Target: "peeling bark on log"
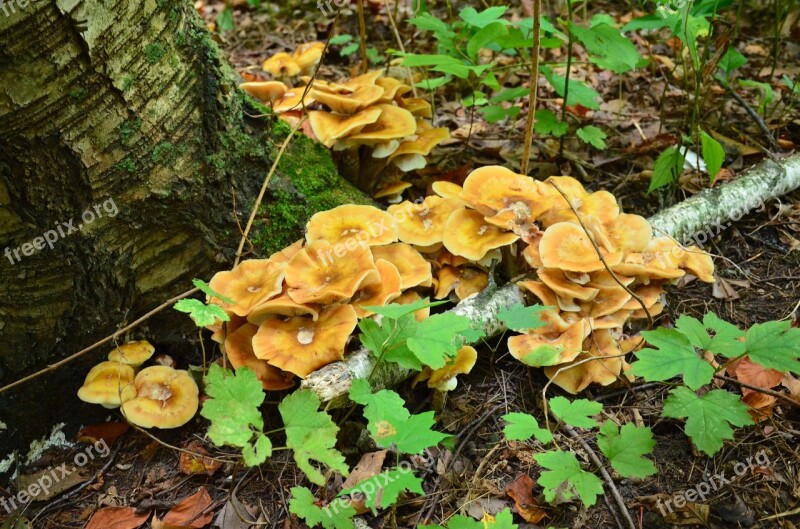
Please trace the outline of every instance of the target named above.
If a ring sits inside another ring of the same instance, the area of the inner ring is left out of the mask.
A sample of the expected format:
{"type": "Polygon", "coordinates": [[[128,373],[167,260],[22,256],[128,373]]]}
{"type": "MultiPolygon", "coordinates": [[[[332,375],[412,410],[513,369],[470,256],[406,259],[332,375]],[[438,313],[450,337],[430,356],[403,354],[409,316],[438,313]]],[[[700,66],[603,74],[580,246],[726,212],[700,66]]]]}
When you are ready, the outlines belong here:
{"type": "MultiPolygon", "coordinates": [[[[795,154],[777,164],[769,160],[751,168],[739,178],[719,187],[706,190],[657,214],[649,219],[656,235],[666,235],[692,243],[692,234],[703,232],[715,223],[725,226],[728,220],[737,220],[765,201],[789,192],[800,187],[800,154],[795,154]]],[[[360,349],[341,362],[336,362],[310,374],[301,384],[301,388],[313,391],[330,408],[342,407],[347,403],[347,395],[353,379],[371,377],[371,384],[377,389],[395,386],[410,376],[411,372],[396,365],[384,362],[375,369],[375,357],[366,349],[360,349]]],[[[481,324],[488,336],[496,335],[506,329],[496,318],[498,311],[524,301],[524,295],[516,285],[508,284],[498,288],[491,286],[475,297],[462,301],[453,309],[454,313],[468,317],[472,322],[481,324]]]]}

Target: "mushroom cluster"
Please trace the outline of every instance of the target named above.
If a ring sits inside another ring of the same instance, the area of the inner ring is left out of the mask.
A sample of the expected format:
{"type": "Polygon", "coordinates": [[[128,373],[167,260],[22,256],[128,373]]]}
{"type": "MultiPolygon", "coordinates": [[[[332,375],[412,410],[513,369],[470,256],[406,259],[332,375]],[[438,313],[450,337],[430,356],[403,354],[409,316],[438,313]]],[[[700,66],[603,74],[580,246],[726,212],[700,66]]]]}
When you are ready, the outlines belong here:
{"type": "Polygon", "coordinates": [[[78,396],[82,401],[101,405],[107,408],[121,408],[123,414],[130,423],[147,428],[175,428],[186,424],[195,414],[199,406],[199,390],[194,380],[187,371],[174,369],[164,365],[149,366],[139,371],[140,367],[152,357],[155,349],[149,342],[143,340],[126,343],[117,347],[109,353],[108,360],[100,363],[92,368],[87,375],[83,385],[78,391],[78,396]]]}
{"type": "MultiPolygon", "coordinates": [[[[400,172],[406,172],[426,167],[427,157],[434,147],[449,137],[448,128],[434,128],[429,120],[432,116],[431,104],[422,98],[405,97],[413,88],[398,79],[384,76],[382,71],[374,70],[344,82],[333,82],[301,77],[302,84],[291,88],[278,81],[254,82],[243,83],[240,87],[255,97],[272,105],[274,112],[294,126],[306,112],[310,123],[310,133],[322,144],[340,153],[340,162],[348,161],[347,175],[364,189],[374,193],[378,181],[373,177],[391,167],[400,172]],[[348,167],[354,159],[357,163],[357,170],[348,167]]],[[[395,190],[398,183],[391,182],[395,190]]]]}
{"type": "MultiPolygon", "coordinates": [[[[627,321],[655,316],[661,312],[664,285],[689,273],[706,282],[713,282],[713,261],[697,247],[684,248],[668,238],[654,237],[649,223],[641,216],[622,213],[613,195],[605,191],[587,192],[575,178],[559,176],[540,182],[496,165],[474,170],[461,185],[436,181],[433,194],[417,202],[405,201],[382,210],[372,206],[345,205],[313,215],[306,226],[305,238],[266,259],[246,260],[232,270],[217,273],[210,283],[211,288],[237,303],[231,305],[211,297],[232,317],[225,336],[216,325],[214,338],[222,344],[233,367],[248,366],[258,374],[265,389],[284,389],[313,371],[343,358],[358,320],[373,317],[368,307],[411,302],[423,298],[463,300],[487,287],[491,266],[503,259],[515,260],[527,271],[518,285],[547,308],[540,315],[545,325],[508,339],[509,353],[526,364],[543,368],[553,382],[572,394],[594,383],[608,385],[623,373],[624,357],[639,341],[627,338],[622,330],[627,321]]],[[[418,378],[439,389],[454,388],[456,374],[468,372],[474,362],[474,352],[466,348],[439,372],[426,371],[418,378]]],[[[415,316],[427,318],[427,310],[415,316]]]]}

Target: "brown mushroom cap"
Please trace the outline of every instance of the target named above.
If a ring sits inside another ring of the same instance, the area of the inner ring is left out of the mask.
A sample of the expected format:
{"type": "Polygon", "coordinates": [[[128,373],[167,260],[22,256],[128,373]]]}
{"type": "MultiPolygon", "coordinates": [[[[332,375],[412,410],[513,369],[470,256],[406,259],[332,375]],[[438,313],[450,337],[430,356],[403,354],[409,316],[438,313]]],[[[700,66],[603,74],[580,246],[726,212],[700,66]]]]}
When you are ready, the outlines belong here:
{"type": "Polygon", "coordinates": [[[140,341],[132,341],[118,346],[108,354],[108,360],[118,362],[136,367],[141,365],[151,358],[156,349],[145,339],[140,341]]]}
{"type": "Polygon", "coordinates": [[[136,397],[122,404],[121,410],[128,421],[136,425],[146,428],[159,428],[164,429],[180,427],[188,422],[195,414],[199,405],[199,390],[194,380],[188,372],[183,370],[176,370],[170,367],[158,365],[146,368],[139,372],[134,381],[137,393],[136,397]]]}
{"type": "Polygon", "coordinates": [[[348,135],[359,131],[367,125],[374,123],[381,114],[381,110],[376,108],[368,108],[352,115],[348,115],[334,114],[329,112],[316,110],[308,113],[311,127],[314,134],[319,141],[327,147],[332,147],[339,139],[348,135]]]}
{"type": "Polygon", "coordinates": [[[377,246],[389,244],[398,241],[397,230],[392,215],[374,206],[364,205],[345,204],[334,208],[316,213],[311,217],[306,226],[306,240],[310,242],[323,240],[333,244],[350,242],[349,246],[377,246]]]}
{"type": "Polygon", "coordinates": [[[480,261],[490,250],[508,245],[519,239],[519,235],[501,230],[496,226],[486,222],[483,214],[475,210],[462,209],[452,212],[445,225],[442,241],[446,249],[455,255],[459,255],[474,261],[480,261]]]}
{"type": "Polygon", "coordinates": [[[291,388],[294,384],[294,375],[283,371],[256,357],[253,351],[252,340],[258,330],[258,326],[251,323],[247,323],[228,335],[224,344],[224,350],[233,368],[237,370],[243,367],[248,367],[255,373],[265,390],[281,390],[291,388]]]}
{"type": "Polygon", "coordinates": [[[236,302],[232,305],[213,297],[212,301],[222,306],[225,310],[244,317],[248,314],[253,307],[281,293],[284,276],[285,263],[268,259],[250,259],[242,262],[231,271],[223,271],[216,273],[209,283],[211,289],[236,302]]]}
{"type": "Polygon", "coordinates": [[[271,103],[283,97],[288,89],[284,83],[279,81],[258,81],[254,82],[246,82],[239,85],[239,88],[247,92],[254,97],[265,103],[271,103]]]}
{"type": "Polygon", "coordinates": [[[414,384],[427,380],[427,386],[441,391],[453,391],[457,386],[457,381],[456,376],[460,374],[468,374],[474,366],[477,360],[477,352],[472,346],[463,346],[458,351],[455,357],[451,359],[444,367],[434,370],[426,366],[417,376],[414,380],[414,384]]]}
{"type": "MultiPolygon", "coordinates": [[[[548,268],[556,268],[576,272],[591,272],[601,270],[605,268],[589,238],[580,226],[569,222],[561,222],[550,225],[545,231],[539,246],[539,252],[543,265],[548,268]]],[[[603,257],[609,266],[617,265],[622,259],[622,253],[604,253],[603,257]]]]}
{"type": "Polygon", "coordinates": [[[376,122],[363,128],[359,133],[350,135],[347,139],[349,143],[358,144],[375,144],[385,142],[394,139],[399,139],[414,134],[417,129],[417,124],[413,115],[406,110],[393,105],[383,104],[379,104],[374,106],[382,110],[381,114],[376,122]]]}
{"type": "Polygon", "coordinates": [[[325,47],[325,43],[315,41],[299,45],[295,50],[292,57],[303,73],[308,73],[320,62],[325,47]]]}
{"type": "Polygon", "coordinates": [[[288,294],[296,303],[313,303],[328,304],[350,299],[366,279],[375,278],[378,274],[369,248],[355,243],[352,250],[340,243],[335,245],[323,240],[316,240],[296,254],[286,269],[285,280],[288,287],[288,294]]]}
{"type": "Polygon", "coordinates": [[[134,369],[129,365],[114,361],[105,361],[96,365],[90,370],[77,394],[80,400],[88,403],[99,404],[106,408],[115,408],[136,396],[136,389],[133,384],[134,378],[134,369]]]}
{"type": "Polygon", "coordinates": [[[365,318],[374,314],[365,307],[372,306],[384,306],[401,294],[401,275],[397,268],[389,261],[382,259],[375,259],[375,266],[380,276],[379,278],[362,284],[361,288],[357,291],[352,300],[352,304],[359,319],[365,318]]]}
{"type": "Polygon", "coordinates": [[[415,249],[411,245],[404,243],[396,243],[383,246],[376,246],[371,248],[372,253],[375,260],[384,259],[393,264],[397,269],[400,275],[400,287],[403,291],[416,286],[420,286],[427,287],[431,285],[432,277],[431,264],[415,249]]]}
{"type": "Polygon", "coordinates": [[[315,100],[329,107],[334,112],[341,114],[353,114],[362,110],[377,102],[383,94],[384,88],[374,85],[372,86],[363,86],[351,93],[344,93],[330,92],[313,87],[310,92],[315,100]]]}
{"type": "Polygon", "coordinates": [[[321,312],[317,322],[306,316],[293,317],[287,320],[271,319],[264,321],[253,339],[254,354],[259,358],[267,361],[274,366],[304,378],[310,373],[332,362],[342,359],[348,338],[355,328],[358,320],[355,309],[349,305],[332,305],[321,312]]]}
{"type": "Polygon", "coordinates": [[[457,199],[446,199],[436,196],[427,196],[421,205],[407,201],[386,208],[396,222],[400,241],[419,246],[430,246],[442,242],[446,221],[454,211],[463,208],[463,202],[457,199]]]}
{"type": "Polygon", "coordinates": [[[274,55],[265,61],[262,66],[263,70],[277,77],[289,77],[298,75],[301,71],[300,67],[291,55],[285,52],[279,52],[274,55]]]}

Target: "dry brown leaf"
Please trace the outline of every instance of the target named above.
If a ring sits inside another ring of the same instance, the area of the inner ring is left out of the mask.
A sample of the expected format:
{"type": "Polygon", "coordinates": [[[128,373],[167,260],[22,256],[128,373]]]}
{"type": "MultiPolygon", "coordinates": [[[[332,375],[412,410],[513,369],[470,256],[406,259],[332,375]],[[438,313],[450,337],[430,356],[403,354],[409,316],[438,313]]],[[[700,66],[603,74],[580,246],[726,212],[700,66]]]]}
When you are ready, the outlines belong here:
{"type": "Polygon", "coordinates": [[[788,373],[784,377],[782,381],[782,385],[789,390],[790,395],[793,400],[800,402],[800,380],[788,373]]]}
{"type": "Polygon", "coordinates": [[[220,529],[248,529],[258,522],[254,514],[254,509],[249,509],[244,505],[233,495],[219,512],[213,526],[220,529]]]}
{"type": "Polygon", "coordinates": [[[146,522],[150,513],[136,514],[135,508],[129,507],[107,507],[97,511],[92,517],[84,529],[136,529],[146,522]]]}
{"type": "Polygon", "coordinates": [[[127,423],[113,422],[107,422],[84,427],[78,434],[78,440],[82,442],[93,444],[101,440],[105,441],[109,447],[121,436],[127,432],[130,428],[127,423]]]}
{"type": "Polygon", "coordinates": [[[382,466],[387,454],[388,450],[381,450],[364,454],[342,485],[342,489],[352,488],[361,482],[382,472],[382,466]]]}
{"type": "MultiPolygon", "coordinates": [[[[169,511],[160,522],[166,525],[165,529],[169,526],[196,528],[198,529],[204,527],[212,521],[214,513],[210,511],[204,512],[212,505],[212,501],[208,492],[205,487],[200,487],[195,494],[184,499],[169,511]]],[[[153,529],[155,529],[155,519],[153,529]]]]}
{"type": "Polygon", "coordinates": [[[19,490],[30,490],[32,484],[39,492],[33,496],[33,501],[45,501],[88,480],[90,476],[86,471],[75,466],[66,466],[56,465],[36,472],[19,476],[17,484],[19,490]],[[50,484],[45,490],[41,485],[47,482],[49,477],[50,484]]]}
{"type": "MultiPolygon", "coordinates": [[[[769,389],[779,385],[784,376],[783,373],[772,369],[768,369],[752,361],[747,357],[743,357],[735,366],[735,377],[742,382],[754,386],[769,389]]],[[[742,388],[742,393],[746,396],[754,391],[747,388],[742,388]]]]}
{"type": "Polygon", "coordinates": [[[520,474],[514,481],[507,486],[505,491],[507,495],[515,501],[517,511],[528,523],[537,524],[548,515],[544,510],[539,507],[535,499],[532,495],[532,491],[534,486],[534,481],[526,474],[520,474]]]}
{"type": "Polygon", "coordinates": [[[208,451],[203,447],[201,443],[194,441],[190,441],[184,448],[194,453],[181,452],[179,460],[179,468],[181,472],[188,475],[195,474],[202,474],[213,475],[221,466],[221,462],[215,460],[205,456],[209,455],[208,451]]]}

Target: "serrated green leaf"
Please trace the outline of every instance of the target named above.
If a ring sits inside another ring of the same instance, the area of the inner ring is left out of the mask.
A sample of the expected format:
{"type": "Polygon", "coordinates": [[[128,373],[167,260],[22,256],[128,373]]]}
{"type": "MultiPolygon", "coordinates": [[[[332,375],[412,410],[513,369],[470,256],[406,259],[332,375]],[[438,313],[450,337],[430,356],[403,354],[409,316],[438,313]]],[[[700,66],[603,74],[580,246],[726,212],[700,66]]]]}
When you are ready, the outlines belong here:
{"type": "Polygon", "coordinates": [[[748,329],[745,335],[745,347],[750,360],[766,368],[784,372],[791,372],[800,374],[800,336],[800,329],[791,327],[791,321],[773,321],[754,325],[748,329]]]}
{"type": "Polygon", "coordinates": [[[664,150],[656,160],[651,179],[650,185],[647,192],[648,194],[653,191],[671,184],[677,181],[683,169],[684,159],[684,153],[673,145],[664,150]]]}
{"type": "Polygon", "coordinates": [[[429,298],[424,298],[408,304],[398,304],[394,303],[383,306],[366,306],[365,309],[385,317],[389,319],[396,320],[413,313],[421,309],[434,307],[449,303],[448,301],[442,301],[430,302],[429,298]]]}
{"type": "Polygon", "coordinates": [[[482,49],[495,42],[495,40],[508,33],[505,21],[496,21],[488,24],[475,33],[467,42],[467,56],[474,60],[477,60],[478,52],[482,49]]]}
{"type": "Polygon", "coordinates": [[[192,280],[193,285],[204,293],[211,297],[215,297],[226,303],[231,304],[236,304],[236,301],[222,295],[210,288],[206,282],[196,278],[192,280]]]}
{"type": "Polygon", "coordinates": [[[247,466],[257,466],[263,464],[272,454],[272,444],[269,438],[262,433],[258,433],[255,442],[251,444],[249,443],[243,447],[243,457],[244,461],[247,466]]]}
{"type": "Polygon", "coordinates": [[[535,112],[535,120],[534,129],[537,134],[546,135],[551,135],[558,138],[564,135],[568,129],[568,124],[564,122],[560,122],[555,114],[550,109],[540,109],[535,112]]]}
{"type": "Polygon", "coordinates": [[[677,330],[687,337],[691,344],[705,351],[725,356],[729,358],[741,355],[745,350],[745,344],[739,340],[745,333],[734,325],[719,319],[713,312],[705,314],[703,323],[693,317],[682,315],[676,321],[675,325],[677,330]],[[714,331],[713,337],[708,333],[707,328],[714,331]]]}
{"type": "Polygon", "coordinates": [[[687,337],[676,329],[659,328],[653,331],[644,331],[640,334],[650,344],[658,349],[646,348],[636,352],[637,361],[632,363],[629,374],[642,377],[647,381],[663,381],[681,375],[687,386],[696,389],[710,382],[714,374],[714,368],[704,359],[700,356],[687,337]]]}
{"type": "Polygon", "coordinates": [[[598,495],[603,494],[602,481],[593,474],[582,469],[580,464],[573,452],[557,451],[547,451],[533,456],[537,463],[548,470],[541,473],[537,483],[544,487],[545,500],[552,503],[558,495],[559,499],[568,500],[577,495],[587,508],[595,504],[598,495]]]}
{"type": "Polygon", "coordinates": [[[507,328],[517,332],[524,332],[530,329],[535,329],[547,325],[539,317],[540,313],[544,311],[553,308],[536,304],[531,306],[524,306],[520,302],[511,307],[502,309],[498,312],[497,319],[504,324],[507,328]]]}
{"type": "Polygon", "coordinates": [[[605,149],[606,145],[604,140],[608,136],[600,129],[592,125],[588,125],[577,130],[576,133],[579,138],[586,143],[591,145],[598,149],[605,149]]]}
{"type": "MultiPolygon", "coordinates": [[[[572,106],[579,104],[590,109],[599,109],[599,105],[597,101],[600,97],[596,90],[581,81],[571,78],[569,82],[569,93],[567,99],[567,105],[572,106]]],[[[564,97],[565,92],[566,80],[564,76],[554,73],[550,67],[543,66],[539,69],[559,96],[564,97]]]]}
{"type": "Polygon", "coordinates": [[[625,424],[620,430],[612,421],[607,421],[602,425],[597,438],[597,445],[609,461],[612,467],[624,477],[632,477],[643,478],[655,474],[657,470],[653,462],[642,456],[651,453],[655,443],[653,439],[651,429],[646,427],[638,427],[631,423],[625,424]]]}
{"type": "Polygon", "coordinates": [[[739,427],[753,424],[746,405],[742,403],[738,396],[725,390],[715,389],[700,397],[688,388],[681,386],[672,390],[663,407],[662,416],[670,418],[687,418],[685,432],[692,440],[698,449],[711,456],[721,448],[725,439],[733,439],[733,431],[730,425],[739,427]]]}
{"type": "Polygon", "coordinates": [[[318,525],[322,525],[324,529],[355,529],[353,519],[357,513],[356,509],[350,503],[342,501],[336,501],[324,508],[318,506],[314,497],[310,490],[304,487],[294,487],[290,489],[292,497],[289,503],[289,511],[293,514],[304,520],[307,525],[312,528],[318,525]]]}
{"type": "Polygon", "coordinates": [[[407,343],[408,347],[423,364],[437,370],[444,366],[448,358],[454,356],[462,344],[458,338],[460,333],[472,331],[471,322],[468,318],[449,312],[428,317],[420,323],[414,336],[408,338],[407,343]]]}
{"type": "Polygon", "coordinates": [[[228,445],[242,448],[248,446],[255,430],[259,432],[263,429],[263,418],[259,408],[265,398],[265,394],[261,383],[251,369],[244,367],[234,373],[212,363],[205,380],[205,392],[209,398],[204,402],[200,415],[212,422],[207,435],[216,445],[228,445]]]}
{"type": "Polygon", "coordinates": [[[320,485],[324,484],[325,479],[318,469],[311,465],[311,459],[315,460],[344,475],[348,475],[348,468],[345,462],[344,456],[335,449],[336,439],[338,428],[327,413],[319,411],[320,400],[313,392],[306,390],[298,390],[283,399],[278,408],[285,426],[286,440],[286,446],[293,450],[295,461],[311,482],[320,485]]]}
{"type": "Polygon", "coordinates": [[[377,514],[377,510],[387,508],[395,504],[400,494],[407,491],[417,494],[424,495],[424,491],[422,487],[422,479],[415,475],[411,469],[401,468],[394,468],[380,473],[365,480],[350,488],[342,490],[339,494],[340,497],[358,492],[364,495],[366,507],[372,510],[373,514],[377,514]]]}
{"type": "Polygon", "coordinates": [[[576,427],[585,428],[591,428],[598,425],[597,421],[591,417],[600,413],[603,407],[601,403],[590,401],[586,399],[577,399],[570,401],[564,397],[559,396],[549,400],[550,408],[554,415],[565,423],[576,427]]]}
{"type": "Polygon", "coordinates": [[[189,314],[197,327],[204,327],[212,325],[218,321],[231,321],[228,315],[219,305],[207,305],[196,299],[182,299],[174,304],[173,308],[178,311],[189,314]]]}
{"type": "Polygon", "coordinates": [[[702,155],[707,167],[707,171],[712,183],[721,168],[725,158],[725,151],[721,144],[715,139],[704,131],[700,130],[702,155]]]}
{"type": "Polygon", "coordinates": [[[553,438],[552,433],[548,430],[539,426],[537,421],[532,415],[524,413],[513,412],[500,417],[504,420],[509,423],[504,427],[503,432],[508,440],[525,441],[534,437],[543,444],[547,444],[551,442],[553,438]]]}

